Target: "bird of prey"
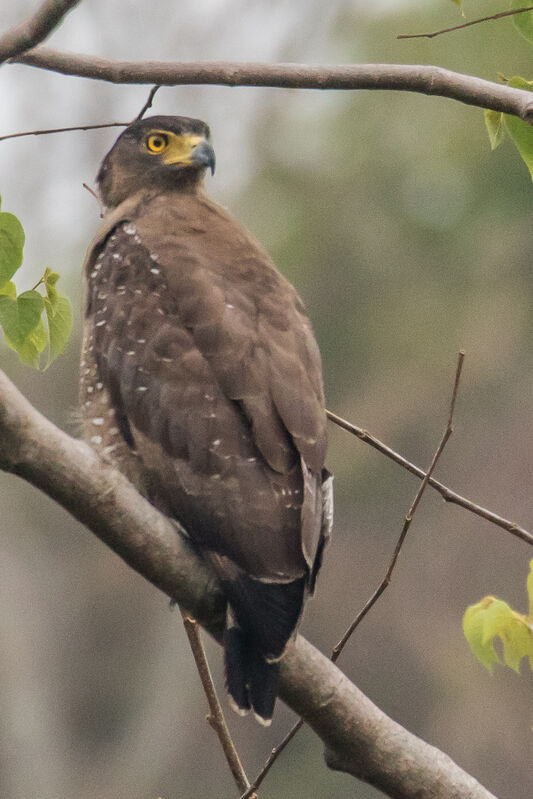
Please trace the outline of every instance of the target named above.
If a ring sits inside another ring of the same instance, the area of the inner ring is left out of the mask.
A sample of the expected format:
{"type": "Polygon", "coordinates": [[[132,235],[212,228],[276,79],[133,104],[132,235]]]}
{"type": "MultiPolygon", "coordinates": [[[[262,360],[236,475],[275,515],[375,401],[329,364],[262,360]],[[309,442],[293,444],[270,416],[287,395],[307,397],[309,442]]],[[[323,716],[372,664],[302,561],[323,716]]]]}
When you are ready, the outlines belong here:
{"type": "Polygon", "coordinates": [[[259,721],[270,723],[277,693],[279,662],[297,626],[306,597],[312,592],[331,525],[331,478],[325,469],[326,425],[320,355],[302,300],[257,241],[204,191],[205,170],[214,171],[215,159],[208,126],[199,120],[175,116],[156,116],[135,121],[121,134],[101,165],[96,182],[105,211],[103,222],[89,250],[85,264],[86,294],[81,374],[82,435],[102,457],[114,463],[157,508],[179,522],[219,580],[228,604],[224,640],[226,684],[232,706],[242,714],[252,709],[259,721]]]}

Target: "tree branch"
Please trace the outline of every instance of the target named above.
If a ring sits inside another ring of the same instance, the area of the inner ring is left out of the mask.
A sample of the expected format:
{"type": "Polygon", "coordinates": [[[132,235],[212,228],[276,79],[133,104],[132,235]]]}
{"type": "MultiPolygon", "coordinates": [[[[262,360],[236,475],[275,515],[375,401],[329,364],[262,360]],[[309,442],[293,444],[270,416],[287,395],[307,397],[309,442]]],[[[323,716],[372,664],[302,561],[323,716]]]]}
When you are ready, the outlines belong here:
{"type": "Polygon", "coordinates": [[[246,791],[251,799],[257,799],[253,790],[249,792],[250,784],[235,746],[225,719],[221,705],[217,695],[204,647],[201,640],[200,629],[198,623],[182,611],[182,619],[209,708],[209,714],[207,720],[217,735],[230,770],[240,792],[246,791]]]}
{"type": "MultiPolygon", "coordinates": [[[[217,584],[189,542],[177,532],[176,526],[143,499],[123,476],[97,458],[90,448],[62,432],[35,410],[6,377],[0,371],[0,469],[22,477],[48,494],[88,527],[130,565],[191,613],[216,637],[220,638],[224,602],[217,584]]],[[[464,799],[495,799],[476,780],[461,769],[446,755],[407,731],[383,713],[342,674],[335,665],[299,635],[281,662],[280,695],[285,702],[309,724],[325,744],[326,761],[331,768],[344,771],[375,786],[393,799],[447,799],[451,796],[460,796],[464,799]]]]}
{"type": "MultiPolygon", "coordinates": [[[[527,543],[533,546],[533,535],[523,527],[460,495],[432,477],[428,481],[429,485],[441,494],[445,501],[459,506],[498,526],[527,543]]],[[[411,473],[422,479],[426,477],[424,470],[412,463],[364,429],[355,425],[339,416],[332,411],[326,410],[326,414],[331,421],[352,434],[398,464],[411,473]]]]}
{"type": "Polygon", "coordinates": [[[19,56],[24,52],[34,47],[44,40],[60,23],[66,13],[79,4],[80,0],[45,0],[32,17],[8,31],[0,37],[0,64],[9,59],[19,56]]]}
{"type": "Polygon", "coordinates": [[[471,105],[512,114],[527,121],[533,120],[533,98],[529,92],[434,66],[390,64],[355,64],[336,66],[318,66],[295,64],[270,64],[251,62],[193,62],[189,63],[121,61],[60,52],[40,47],[10,61],[74,76],[103,80],[115,83],[154,84],[165,85],[202,84],[234,86],[262,86],[299,89],[319,89],[358,90],[365,89],[407,91],[446,97],[471,105]]]}
{"type": "Polygon", "coordinates": [[[480,18],[451,27],[443,29],[430,33],[406,34],[398,34],[396,39],[430,38],[429,39],[445,34],[490,21],[496,20],[507,17],[528,12],[533,10],[533,6],[527,6],[517,9],[513,9],[480,18]]]}

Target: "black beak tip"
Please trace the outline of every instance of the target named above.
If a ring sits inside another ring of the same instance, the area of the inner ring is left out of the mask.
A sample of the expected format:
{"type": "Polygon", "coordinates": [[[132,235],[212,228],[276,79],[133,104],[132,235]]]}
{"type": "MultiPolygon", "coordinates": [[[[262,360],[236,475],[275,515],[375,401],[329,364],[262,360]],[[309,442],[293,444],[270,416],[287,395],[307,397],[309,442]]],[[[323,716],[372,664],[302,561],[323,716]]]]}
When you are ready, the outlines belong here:
{"type": "Polygon", "coordinates": [[[215,172],[216,160],[215,153],[213,147],[206,141],[202,141],[195,148],[191,158],[191,163],[192,163],[201,167],[210,169],[212,176],[215,172]]]}

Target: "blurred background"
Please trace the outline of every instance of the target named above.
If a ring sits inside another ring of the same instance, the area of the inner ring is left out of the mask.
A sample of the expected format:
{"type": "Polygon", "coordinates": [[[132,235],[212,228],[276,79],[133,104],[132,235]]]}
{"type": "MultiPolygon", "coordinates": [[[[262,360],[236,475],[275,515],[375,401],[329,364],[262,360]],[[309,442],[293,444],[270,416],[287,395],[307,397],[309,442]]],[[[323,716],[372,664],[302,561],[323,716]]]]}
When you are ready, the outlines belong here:
{"type": "MultiPolygon", "coordinates": [[[[197,116],[211,123],[217,155],[217,174],[207,182],[210,193],[252,229],[305,299],[322,350],[328,407],[372,432],[422,467],[428,464],[445,425],[458,350],[467,352],[453,435],[436,473],[452,489],[533,530],[533,362],[531,180],[510,143],[491,154],[480,110],[443,99],[388,92],[330,92],[218,87],[178,87],[159,90],[153,112],[197,116]]],[[[140,799],[237,796],[215,737],[205,722],[205,703],[179,617],[160,594],[50,500],[16,478],[0,474],[0,795],[6,799],[140,799]]],[[[532,552],[524,543],[428,491],[416,515],[389,589],[357,630],[338,664],[388,715],[450,755],[502,799],[529,799],[532,794],[532,676],[498,668],[492,678],[473,658],[461,632],[464,607],[493,592],[526,613],[525,581],[532,552]]],[[[505,19],[432,40],[396,41],[397,33],[436,30],[462,21],[450,0],[360,0],[184,0],[180,3],[91,0],[73,11],[48,44],[56,48],[128,59],[429,63],[495,80],[498,72],[533,78],[531,48],[505,19]]],[[[98,221],[98,207],[81,182],[93,183],[99,163],[120,131],[111,129],[0,142],[2,209],[18,214],[27,232],[24,266],[17,276],[19,291],[31,287],[47,265],[58,271],[76,312],[76,329],[67,352],[44,374],[34,373],[1,343],[0,364],[37,407],[63,428],[73,431],[80,335],[81,263],[98,221]]],[[[383,576],[418,480],[345,432],[331,427],[329,466],[336,476],[336,527],[315,598],[308,606],[302,632],[327,653],[383,576]]],[[[38,128],[133,119],[144,103],[149,87],[115,86],[12,65],[2,68],[0,134],[38,128]]],[[[304,729],[279,760],[260,792],[260,797],[378,797],[379,791],[327,770],[318,739],[304,729]]],[[[281,703],[270,731],[227,714],[246,768],[252,778],[294,719],[281,703]]],[[[24,19],[38,3],[20,0],[0,7],[1,31],[24,19]]],[[[505,2],[465,2],[469,19],[505,9],[505,2]]],[[[221,652],[208,640],[209,658],[222,691],[221,652]]]]}

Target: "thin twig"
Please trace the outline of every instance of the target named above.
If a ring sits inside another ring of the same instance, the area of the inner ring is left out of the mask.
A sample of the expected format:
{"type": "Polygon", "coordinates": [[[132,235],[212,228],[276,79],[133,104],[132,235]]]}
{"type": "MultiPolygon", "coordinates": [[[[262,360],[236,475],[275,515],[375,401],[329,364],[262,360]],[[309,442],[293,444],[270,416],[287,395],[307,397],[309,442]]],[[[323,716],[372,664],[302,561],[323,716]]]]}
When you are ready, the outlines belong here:
{"type": "Polygon", "coordinates": [[[440,457],[453,431],[453,416],[465,353],[461,350],[459,354],[447,425],[440,442],[435,452],[429,468],[421,483],[410,508],[405,518],[402,530],[395,547],[394,552],[385,576],[373,594],[351,623],[342,637],[333,649],[331,660],[335,663],[343,649],[354,631],[388,586],[399,555],[412,521],[414,515],[440,457]]]}
{"type": "Polygon", "coordinates": [[[265,778],[276,760],[304,724],[304,720],[300,718],[289,731],[279,744],[272,749],[269,756],[262,769],[250,787],[241,795],[240,799],[251,799],[265,778]]]}
{"type": "Polygon", "coordinates": [[[151,108],[156,92],[161,88],[161,84],[155,84],[152,88],[146,101],[138,115],[132,120],[132,123],[141,119],[149,108],[151,108]]]}
{"type": "Polygon", "coordinates": [[[101,199],[95,190],[90,187],[87,183],[83,182],[82,186],[91,194],[98,204],[99,208],[99,214],[100,218],[104,218],[105,207],[101,199]]]}
{"type": "Polygon", "coordinates": [[[78,4],[81,0],[45,0],[33,15],[24,22],[9,30],[0,37],[0,64],[7,60],[33,48],[41,42],[58,26],[65,15],[78,4]]]}
{"type": "MultiPolygon", "coordinates": [[[[533,535],[521,526],[508,520],[460,495],[432,477],[428,481],[429,485],[439,492],[445,501],[459,506],[498,526],[529,544],[533,546],[533,535]]],[[[349,422],[328,409],[326,413],[331,421],[352,434],[403,467],[411,473],[422,479],[426,477],[425,471],[408,460],[365,430],[349,422]]]]}
{"type": "MultiPolygon", "coordinates": [[[[349,639],[358,625],[377,601],[390,583],[394,568],[414,515],[427,485],[442,453],[453,431],[453,417],[462,368],[465,354],[460,350],[456,371],[447,425],[444,433],[432,459],[430,466],[416,494],[412,504],[405,518],[403,527],[395,548],[385,576],[380,584],[349,626],[338,643],[334,646],[330,658],[332,662],[336,662],[349,639]]],[[[290,730],[278,746],[273,748],[263,768],[247,791],[239,799],[248,799],[252,796],[252,792],[258,788],[279,756],[303,725],[304,721],[300,718],[290,730]]]]}
{"type": "Polygon", "coordinates": [[[86,125],[72,126],[49,129],[34,130],[9,134],[0,136],[0,141],[28,136],[33,136],[67,132],[74,131],[83,131],[120,126],[121,127],[126,127],[131,123],[127,122],[110,122],[112,123],[90,124],[86,125]]]}
{"type": "Polygon", "coordinates": [[[94,130],[112,127],[126,127],[143,117],[146,112],[152,105],[154,97],[161,85],[156,85],[151,89],[147,100],[138,115],[130,122],[116,122],[71,126],[48,129],[33,130],[4,135],[0,136],[0,141],[29,136],[45,135],[65,132],[94,130]]]}
{"type": "Polygon", "coordinates": [[[480,18],[448,28],[439,30],[431,33],[405,34],[401,34],[397,35],[397,39],[428,38],[430,39],[440,35],[462,29],[488,21],[496,20],[513,15],[525,13],[533,10],[533,6],[530,6],[517,9],[508,10],[480,18]]]}
{"type": "MultiPolygon", "coordinates": [[[[249,790],[250,785],[230,733],[218,698],[201,639],[199,626],[196,621],[182,611],[182,617],[184,626],[209,707],[209,713],[207,720],[217,735],[232,774],[240,792],[249,790]]],[[[256,797],[253,792],[247,796],[256,797]]]]}
{"type": "Polygon", "coordinates": [[[533,116],[533,103],[530,92],[430,65],[378,64],[317,65],[282,63],[274,64],[251,62],[128,62],[60,52],[44,47],[40,47],[10,61],[65,74],[116,83],[176,85],[264,86],[292,89],[347,90],[385,90],[417,92],[422,94],[446,97],[474,106],[509,113],[525,120],[533,116]]]}

